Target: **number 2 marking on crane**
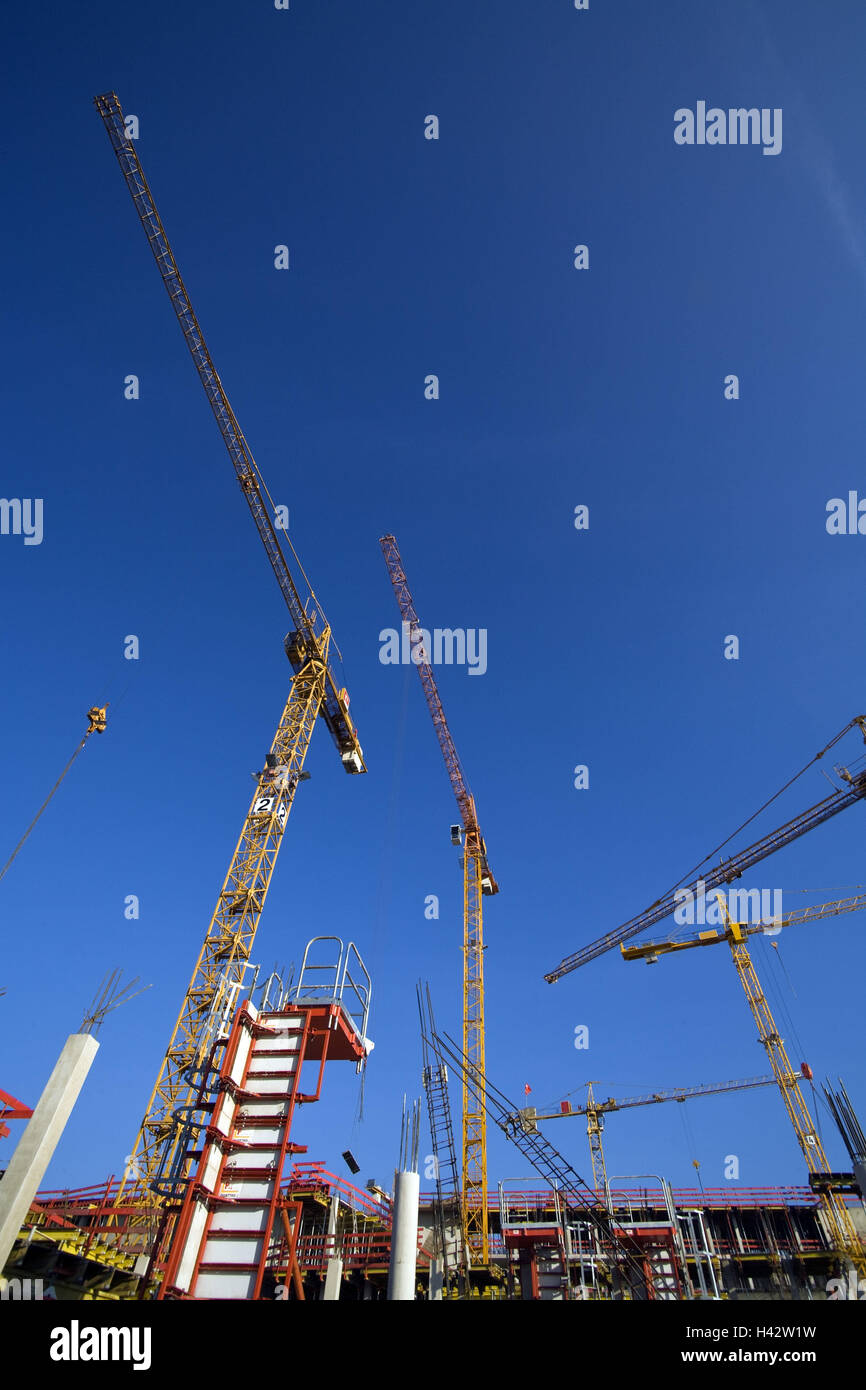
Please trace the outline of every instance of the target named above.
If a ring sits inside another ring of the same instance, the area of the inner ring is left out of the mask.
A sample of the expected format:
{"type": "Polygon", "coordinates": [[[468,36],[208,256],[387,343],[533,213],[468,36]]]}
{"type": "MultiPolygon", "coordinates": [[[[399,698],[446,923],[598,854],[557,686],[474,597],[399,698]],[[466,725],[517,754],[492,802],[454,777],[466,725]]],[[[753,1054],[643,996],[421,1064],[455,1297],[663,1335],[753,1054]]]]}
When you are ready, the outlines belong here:
{"type": "MultiPolygon", "coordinates": [[[[269,815],[273,813],[276,798],[273,796],[264,796],[256,799],[253,806],[252,814],[257,815],[269,815]]],[[[282,828],[284,828],[287,818],[288,812],[286,805],[281,803],[276,812],[277,818],[282,828]]]]}

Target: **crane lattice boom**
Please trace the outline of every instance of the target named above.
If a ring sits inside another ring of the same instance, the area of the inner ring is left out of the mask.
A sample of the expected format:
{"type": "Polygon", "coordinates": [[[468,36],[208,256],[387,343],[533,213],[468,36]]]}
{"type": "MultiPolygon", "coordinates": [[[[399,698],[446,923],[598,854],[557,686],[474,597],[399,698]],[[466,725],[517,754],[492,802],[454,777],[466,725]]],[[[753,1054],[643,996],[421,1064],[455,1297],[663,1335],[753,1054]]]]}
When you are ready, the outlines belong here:
{"type": "MultiPolygon", "coordinates": [[[[292,619],[293,630],[286,648],[294,670],[298,672],[308,654],[319,652],[325,632],[330,630],[324,615],[308,584],[305,600],[301,598],[272,521],[273,507],[266,506],[267,490],[218,375],[194,311],[132,140],[126,136],[123,112],[116,94],[108,93],[95,97],[95,104],[106,129],[194,363],[292,619]]],[[[319,714],[327,726],[349,773],[366,770],[344,690],[339,689],[329,664],[326,673],[326,691],[319,714]]]]}
{"type": "MultiPolygon", "coordinates": [[[[706,871],[702,876],[705,894],[724,883],[729,883],[741,876],[744,871],[852,805],[866,797],[866,770],[852,776],[848,775],[847,784],[746,849],[717,866],[706,871]]],[[[648,908],[612,931],[562,960],[556,968],[544,976],[547,982],[552,983],[669,916],[677,906],[678,884],[648,908]]],[[[861,716],[850,722],[828,747],[834,744],[855,725],[860,727],[866,740],[866,717],[861,716]]]]}
{"type": "MultiPolygon", "coordinates": [[[[743,938],[756,934],[775,935],[784,927],[815,921],[866,908],[866,894],[860,894],[849,898],[832,901],[796,910],[776,919],[738,924],[743,938]]],[[[668,954],[698,946],[709,946],[729,939],[727,928],[711,929],[688,935],[674,934],[667,938],[642,942],[630,947],[620,945],[622,956],[627,960],[640,958],[652,963],[662,954],[668,954]]]]}
{"type": "Polygon", "coordinates": [[[477,826],[474,804],[446,718],[431,667],[423,658],[426,654],[420,644],[421,625],[414,606],[395,537],[387,534],[380,542],[403,622],[408,624],[410,644],[413,649],[413,661],[419,672],[425,696],[456,800],[461,814],[464,829],[469,830],[477,826]]]}
{"type": "Polygon", "coordinates": [[[255,774],[256,787],[127,1168],[125,1182],[131,1177],[149,1193],[171,1195],[185,1179],[191,1143],[206,1118],[201,1089],[211,1047],[237,1001],[297,787],[305,778],[304,765],[315,723],[321,718],[331,733],[347,773],[365,772],[363,755],[349,711],[349,696],[338,686],[331,664],[332,632],[305,576],[302,598],[277,535],[269,495],[217,374],[131,138],[127,137],[122,109],[115,93],[107,93],[94,98],[223,439],[290,614],[293,625],[284,645],[294,674],[290,691],[262,770],[255,774]]]}
{"type": "Polygon", "coordinates": [[[413,651],[413,662],[417,667],[463,824],[464,913],[463,1046],[469,1065],[463,1073],[463,1212],[466,1249],[485,1267],[489,1262],[489,1245],[487,1198],[487,1113],[484,1102],[485,1059],[483,926],[482,897],[498,893],[498,886],[487,864],[486,850],[473,802],[444,713],[432,669],[417,638],[421,630],[395,538],[389,535],[379,539],[403,622],[407,624],[413,651]]]}
{"type": "Polygon", "coordinates": [[[773,1085],[777,1082],[775,1076],[765,1076],[717,1083],[709,1083],[686,1088],[674,1088],[621,1099],[611,1097],[604,1101],[595,1101],[579,1106],[569,1105],[569,1109],[540,1113],[531,1109],[520,1112],[538,1121],[586,1115],[591,1112],[606,1113],[636,1107],[669,1102],[683,1102],[690,1099],[773,1085]]]}

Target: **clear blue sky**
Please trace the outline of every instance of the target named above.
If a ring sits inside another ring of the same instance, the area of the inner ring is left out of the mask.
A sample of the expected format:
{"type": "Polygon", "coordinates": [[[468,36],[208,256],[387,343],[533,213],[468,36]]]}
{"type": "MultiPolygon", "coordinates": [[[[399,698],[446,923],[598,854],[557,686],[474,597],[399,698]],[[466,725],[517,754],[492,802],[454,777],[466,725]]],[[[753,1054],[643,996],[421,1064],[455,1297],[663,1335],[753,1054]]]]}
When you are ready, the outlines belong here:
{"type": "MultiPolygon", "coordinates": [[[[864,536],[828,536],[826,501],[866,487],[863,465],[866,280],[862,73],[866,18],[859,3],[735,0],[728,5],[552,0],[474,5],[291,1],[291,5],[175,4],[22,7],[6,19],[3,496],[44,499],[43,544],[0,535],[4,603],[0,847],[4,859],[80,737],[89,704],[110,699],[110,731],[90,744],[0,888],[4,927],[1,1086],[32,1104],[103,974],[116,965],[153,986],[104,1025],[99,1056],[48,1176],[48,1186],[88,1184],[123,1170],[287,690],[286,614],[91,98],[112,88],[140,122],[139,153],[229,397],[336,631],[370,774],[347,779],[324,729],[317,730],[256,943],[263,963],[298,961],[307,937],[326,930],[355,939],[374,976],[373,1052],[360,1125],[354,1071],[333,1064],[322,1104],[304,1111],[294,1137],[337,1169],[348,1145],[369,1177],[391,1181],[403,1093],[420,1093],[414,979],[429,978],[442,1027],[459,1031],[461,877],[448,834],[455,808],[415,671],[379,664],[379,632],[399,619],[377,538],[395,532],[424,625],[488,630],[487,674],[442,668],[440,690],[475,796],[501,894],[486,904],[488,1071],[504,1092],[545,1103],[596,1079],[605,1095],[757,1075],[767,1063],[724,949],[683,954],[649,969],[609,955],[551,987],[541,977],[563,956],[644,908],[741,822],[855,714],[864,713],[864,536]],[[783,151],[674,144],[674,111],[698,104],[783,109],[783,151]],[[276,244],[290,246],[291,270],[273,269],[276,244]],[[140,636],[140,661],[122,659],[128,633],[140,636]],[[440,400],[423,399],[426,374],[440,375],[440,400]],[[590,269],[573,269],[575,244],[590,246],[590,269]],[[574,765],[589,765],[590,789],[573,789],[574,765]],[[424,140],[425,115],[440,116],[440,140],[424,140]],[[723,659],[725,635],[740,637],[740,660],[723,659]],[[740,400],[723,399],[726,374],[739,375],[740,400]],[[572,526],[579,503],[591,507],[588,532],[572,526]],[[573,1048],[577,1024],[589,1026],[590,1051],[573,1048]],[[141,380],[138,402],[122,395],[127,373],[141,380]],[[424,920],[425,896],[436,893],[441,919],[424,920]],[[124,897],[135,893],[142,916],[124,920],[124,897]]],[[[676,1184],[722,1184],[725,1155],[738,1154],[743,1185],[804,1182],[804,1167],[777,1094],[764,1091],[689,1105],[664,1107],[611,1118],[605,1134],[611,1173],[662,1172],[676,1184]]],[[[840,1073],[866,1115],[863,1011],[866,922],[854,915],[782,935],[783,972],[758,949],[757,968],[780,996],[817,1078],[840,1073]]],[[[784,889],[786,908],[837,895],[864,879],[861,805],[752,872],[747,885],[784,889]]],[[[814,770],[755,827],[755,838],[828,792],[814,770]]],[[[586,1138],[578,1120],[549,1131],[580,1170],[588,1170],[586,1138]]],[[[526,1174],[525,1160],[493,1136],[490,1181],[526,1174]]],[[[833,1167],[848,1159],[824,1120],[833,1167]]]]}

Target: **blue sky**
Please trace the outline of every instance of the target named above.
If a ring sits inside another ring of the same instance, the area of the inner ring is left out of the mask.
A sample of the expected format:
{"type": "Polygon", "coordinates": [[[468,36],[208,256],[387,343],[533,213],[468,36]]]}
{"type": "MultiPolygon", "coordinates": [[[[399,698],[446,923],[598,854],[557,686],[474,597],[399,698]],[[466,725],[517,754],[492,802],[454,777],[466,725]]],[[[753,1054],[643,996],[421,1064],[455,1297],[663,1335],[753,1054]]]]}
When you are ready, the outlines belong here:
{"type": "MultiPolygon", "coordinates": [[[[421,1087],[414,979],[429,978],[441,1027],[459,1032],[461,872],[447,833],[455,808],[415,671],[379,663],[379,631],[399,621],[377,537],[396,533],[422,623],[488,631],[487,673],[440,668],[440,692],[474,793],[501,895],[486,903],[488,1071],[505,1093],[548,1103],[594,1079],[605,1095],[759,1075],[767,1065],[725,949],[686,953],[648,969],[610,954],[551,987],[542,978],[562,957],[648,906],[865,707],[863,650],[865,537],[826,534],[827,500],[866,488],[862,459],[866,288],[860,70],[866,15],[852,2],[820,14],[801,0],[739,0],[715,10],[685,1],[475,6],[293,1],[290,11],[218,1],[207,6],[45,6],[7,17],[6,184],[5,497],[44,499],[43,544],[0,535],[4,603],[0,844],[10,850],[80,737],[89,704],[110,699],[110,731],[92,741],[3,883],[2,1087],[32,1104],[103,975],[115,965],[153,986],[104,1025],[97,1061],[47,1177],[47,1186],[84,1186],[123,1170],[289,684],[282,640],[288,619],[91,98],[112,88],[141,123],[138,150],[208,342],[242,427],[333,625],[370,773],[350,780],[318,728],[275,874],[255,953],[267,966],[299,959],[308,936],[327,931],[355,940],[375,980],[363,1122],[353,1069],[333,1064],[322,1103],[303,1112],[294,1137],[337,1171],[349,1146],[368,1177],[391,1181],[403,1095],[421,1087]],[[673,112],[698,104],[783,109],[783,148],[677,146],[673,112]],[[274,270],[273,246],[290,246],[291,270],[274,270]],[[122,659],[128,633],[140,637],[140,661],[122,659]],[[140,377],[140,400],[123,399],[126,374],[140,377]],[[426,895],[440,896],[440,920],[424,919],[426,895]],[[427,374],[440,376],[440,399],[424,400],[427,374]],[[726,635],[740,637],[739,660],[723,659],[726,635]],[[589,790],[573,788],[575,765],[589,766],[589,790]],[[572,525],[577,504],[591,508],[587,532],[572,525]],[[727,374],[739,375],[740,399],[724,400],[727,374]],[[577,243],[589,246],[589,270],[572,266],[577,243]],[[126,922],[123,899],[135,893],[142,915],[126,922]],[[440,117],[439,141],[423,138],[429,113],[440,117]],[[589,1051],[573,1047],[578,1024],[589,1027],[589,1051]]],[[[661,1172],[677,1185],[723,1185],[726,1155],[738,1155],[743,1186],[805,1182],[804,1167],[777,1094],[761,1091],[615,1116],[604,1131],[610,1173],[661,1172]]],[[[782,934],[783,972],[761,942],[755,965],[783,1003],[793,1061],[837,1076],[866,1114],[862,1037],[864,922],[855,914],[782,934]]],[[[748,886],[784,889],[786,908],[846,893],[862,880],[863,808],[858,805],[749,875],[748,886]]],[[[754,829],[756,838],[828,792],[813,770],[754,829]]],[[[568,1120],[549,1132],[581,1173],[590,1167],[583,1126],[568,1120]]],[[[526,1175],[524,1159],[492,1135],[489,1180],[526,1175]]],[[[848,1159],[823,1116],[832,1166],[848,1159]]]]}

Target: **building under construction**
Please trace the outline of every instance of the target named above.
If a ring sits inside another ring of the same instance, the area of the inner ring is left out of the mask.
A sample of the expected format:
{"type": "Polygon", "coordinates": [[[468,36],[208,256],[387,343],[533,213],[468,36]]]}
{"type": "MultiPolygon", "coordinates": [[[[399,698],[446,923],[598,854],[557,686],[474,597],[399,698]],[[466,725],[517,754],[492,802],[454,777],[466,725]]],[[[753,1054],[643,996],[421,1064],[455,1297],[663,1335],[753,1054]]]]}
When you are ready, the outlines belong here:
{"type": "MultiPolygon", "coordinates": [[[[624,1266],[628,1278],[616,1280],[617,1258],[613,1250],[554,1187],[510,1185],[488,1194],[490,1267],[462,1289],[455,1267],[449,1280],[437,1264],[436,1194],[420,1193],[414,1297],[540,1300],[820,1299],[848,1295],[849,1276],[825,1228],[815,1193],[810,1188],[673,1190],[663,1179],[648,1177],[627,1188],[612,1188],[613,1231],[634,1251],[634,1266],[624,1266]]],[[[390,1196],[357,1189],[316,1162],[294,1162],[280,1191],[280,1207],[290,1215],[289,1229],[278,1225],[263,1272],[258,1298],[380,1300],[387,1298],[392,1229],[390,1196]]],[[[41,1193],[6,1265],[5,1275],[19,1290],[30,1286],[55,1299],[126,1300],[144,1296],[147,1288],[139,1258],[124,1249],[124,1235],[135,1228],[140,1208],[119,1198],[119,1184],[111,1180],[98,1189],[41,1193]]],[[[852,1200],[850,1210],[862,1240],[866,1235],[861,1203],[852,1200]]]]}

